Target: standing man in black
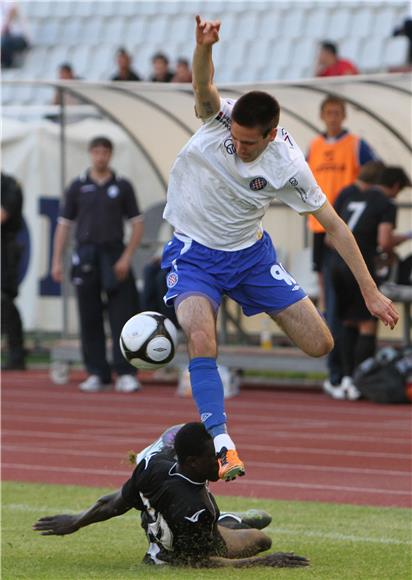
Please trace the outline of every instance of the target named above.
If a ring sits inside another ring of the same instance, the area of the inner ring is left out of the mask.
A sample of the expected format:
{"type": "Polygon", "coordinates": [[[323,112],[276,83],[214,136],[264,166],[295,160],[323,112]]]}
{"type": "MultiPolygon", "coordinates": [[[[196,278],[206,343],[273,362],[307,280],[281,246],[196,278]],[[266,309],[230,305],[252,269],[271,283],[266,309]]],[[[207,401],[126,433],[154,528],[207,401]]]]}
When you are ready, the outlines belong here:
{"type": "Polygon", "coordinates": [[[81,342],[83,358],[89,377],[79,385],[84,392],[97,392],[108,388],[111,382],[111,368],[107,361],[104,327],[104,311],[107,306],[113,345],[113,369],[117,375],[115,389],[120,392],[132,392],[139,389],[140,385],[135,376],[136,370],[126,362],[120,351],[119,340],[121,330],[126,321],[139,310],[138,296],[131,268],[132,257],[140,242],[143,232],[143,223],[131,183],[118,175],[109,167],[113,149],[113,143],[106,137],[96,137],[89,144],[91,166],[86,173],[73,181],[66,191],[55,235],[52,265],[52,275],[55,280],[61,282],[63,274],[63,254],[72,224],[76,222],[75,249],[72,258],[72,281],[76,289],[79,309],[81,342]],[[131,224],[131,234],[127,246],[123,241],[125,219],[131,224]]]}
{"type": "Polygon", "coordinates": [[[1,172],[1,305],[2,333],[6,335],[8,351],[6,364],[2,365],[2,370],[25,370],[24,336],[20,314],[14,302],[18,292],[18,274],[21,252],[21,248],[17,240],[17,235],[22,226],[22,215],[23,195],[21,187],[14,178],[1,172]]]}

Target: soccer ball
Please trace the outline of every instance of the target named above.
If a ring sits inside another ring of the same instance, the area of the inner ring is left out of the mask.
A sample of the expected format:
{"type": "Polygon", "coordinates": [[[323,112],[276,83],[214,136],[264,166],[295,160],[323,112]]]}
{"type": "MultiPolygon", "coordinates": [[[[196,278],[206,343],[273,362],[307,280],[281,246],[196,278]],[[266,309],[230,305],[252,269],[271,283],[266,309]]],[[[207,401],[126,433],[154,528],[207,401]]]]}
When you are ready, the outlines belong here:
{"type": "Polygon", "coordinates": [[[177,330],[174,324],[167,318],[163,315],[157,312],[145,311],[134,316],[128,320],[121,331],[120,340],[120,347],[123,355],[130,364],[137,368],[144,369],[154,369],[162,367],[171,361],[174,356],[177,343],[177,330]]]}

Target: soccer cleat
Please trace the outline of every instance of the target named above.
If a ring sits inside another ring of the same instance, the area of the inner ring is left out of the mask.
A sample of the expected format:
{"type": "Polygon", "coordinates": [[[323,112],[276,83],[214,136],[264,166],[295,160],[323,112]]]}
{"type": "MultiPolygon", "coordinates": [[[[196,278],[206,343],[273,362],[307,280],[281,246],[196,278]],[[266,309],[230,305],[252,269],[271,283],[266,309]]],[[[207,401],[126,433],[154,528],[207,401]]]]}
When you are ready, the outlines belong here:
{"type": "Polygon", "coordinates": [[[218,524],[230,529],[248,529],[252,528],[261,530],[268,526],[272,522],[272,517],[266,512],[262,510],[251,509],[244,512],[222,512],[218,520],[218,524]]]}
{"type": "Polygon", "coordinates": [[[236,450],[223,447],[217,454],[219,465],[219,478],[228,481],[234,480],[237,476],[241,476],[245,475],[245,468],[243,462],[239,458],[236,450]]]}

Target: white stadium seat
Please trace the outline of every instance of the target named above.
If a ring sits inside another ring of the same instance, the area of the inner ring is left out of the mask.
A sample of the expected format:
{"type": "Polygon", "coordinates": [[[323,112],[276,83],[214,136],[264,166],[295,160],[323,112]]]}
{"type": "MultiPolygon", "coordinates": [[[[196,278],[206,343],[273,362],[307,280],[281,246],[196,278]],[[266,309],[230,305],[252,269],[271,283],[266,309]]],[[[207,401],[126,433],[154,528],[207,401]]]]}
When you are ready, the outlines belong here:
{"type": "MultiPolygon", "coordinates": [[[[362,2],[351,0],[336,2],[317,0],[288,2],[284,0],[131,0],[23,0],[18,4],[27,17],[31,31],[32,45],[16,72],[16,79],[56,79],[58,65],[73,58],[74,72],[89,80],[107,80],[115,71],[115,52],[121,45],[133,53],[135,70],[146,80],[151,72],[151,56],[158,51],[165,52],[173,65],[179,56],[192,58],[194,39],[194,15],[198,13],[207,18],[218,18],[222,20],[221,41],[214,49],[217,82],[252,81],[269,81],[279,79],[297,79],[312,75],[319,41],[330,40],[338,45],[340,56],[351,60],[360,67],[361,72],[378,71],[400,67],[406,63],[407,41],[405,37],[392,37],[393,29],[401,24],[408,12],[408,0],[385,0],[362,2]]],[[[15,92],[14,98],[29,102],[29,88],[15,92]]],[[[8,100],[10,91],[6,88],[3,100],[8,100]]],[[[42,98],[39,92],[35,99],[42,98]]]]}
{"type": "Polygon", "coordinates": [[[361,39],[360,43],[361,47],[359,53],[359,57],[357,61],[360,71],[364,73],[371,72],[375,72],[379,71],[382,62],[383,40],[377,36],[365,39],[361,39]]]}
{"type": "Polygon", "coordinates": [[[398,36],[387,39],[385,45],[383,52],[382,64],[384,67],[389,69],[392,68],[402,67],[406,65],[407,61],[407,57],[409,45],[408,39],[403,36],[398,36]]]}

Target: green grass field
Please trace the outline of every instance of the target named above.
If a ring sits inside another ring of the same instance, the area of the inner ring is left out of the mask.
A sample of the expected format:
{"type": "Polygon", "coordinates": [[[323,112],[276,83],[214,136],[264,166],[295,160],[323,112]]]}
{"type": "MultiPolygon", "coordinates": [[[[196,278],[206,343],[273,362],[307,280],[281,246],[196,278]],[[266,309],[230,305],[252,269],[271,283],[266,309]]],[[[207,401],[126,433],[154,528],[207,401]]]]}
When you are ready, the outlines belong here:
{"type": "MultiPolygon", "coordinates": [[[[122,517],[94,525],[66,537],[42,537],[31,530],[31,524],[41,516],[80,510],[92,504],[99,496],[112,490],[81,487],[15,483],[4,483],[2,487],[2,579],[59,580],[108,579],[125,580],[129,578],[191,579],[216,578],[217,570],[194,570],[153,568],[140,564],[145,551],[146,541],[136,512],[129,512],[122,517]]],[[[292,551],[311,559],[311,567],[302,569],[280,569],[258,568],[251,570],[224,570],[224,579],[304,578],[320,580],[349,579],[373,580],[408,580],[412,579],[411,520],[412,511],[405,509],[374,508],[322,503],[257,500],[223,497],[217,499],[221,509],[239,511],[251,507],[263,508],[273,515],[273,521],[268,531],[273,541],[273,551],[292,551]]]]}

